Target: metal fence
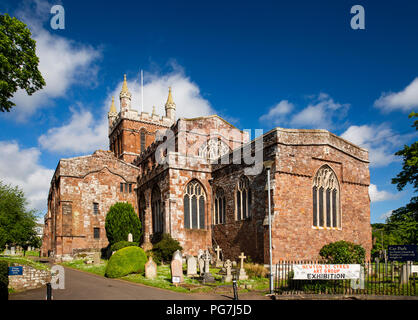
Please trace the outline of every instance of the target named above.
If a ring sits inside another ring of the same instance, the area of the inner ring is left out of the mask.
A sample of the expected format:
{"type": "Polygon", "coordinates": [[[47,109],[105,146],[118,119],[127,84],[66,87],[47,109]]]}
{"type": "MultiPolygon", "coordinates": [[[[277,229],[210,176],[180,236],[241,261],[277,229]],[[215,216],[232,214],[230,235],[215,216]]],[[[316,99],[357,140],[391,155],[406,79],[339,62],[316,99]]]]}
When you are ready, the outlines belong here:
{"type": "Polygon", "coordinates": [[[416,281],[417,274],[413,272],[413,265],[417,266],[412,261],[402,262],[386,261],[388,262],[369,261],[362,264],[360,279],[344,280],[297,280],[293,279],[294,274],[293,270],[293,266],[299,264],[326,264],[325,262],[317,261],[282,261],[273,267],[275,279],[275,292],[279,294],[347,294],[354,295],[358,294],[371,295],[392,295],[417,296],[416,281]]]}

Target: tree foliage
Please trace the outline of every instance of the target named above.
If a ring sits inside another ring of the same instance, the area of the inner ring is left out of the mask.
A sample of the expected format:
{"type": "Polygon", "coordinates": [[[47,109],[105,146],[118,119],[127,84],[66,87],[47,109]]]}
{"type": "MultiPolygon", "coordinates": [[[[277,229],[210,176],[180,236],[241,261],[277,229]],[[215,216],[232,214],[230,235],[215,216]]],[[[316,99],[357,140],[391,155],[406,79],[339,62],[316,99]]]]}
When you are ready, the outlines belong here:
{"type": "Polygon", "coordinates": [[[4,249],[6,244],[13,245],[18,245],[24,247],[24,248],[36,242],[38,238],[35,231],[36,221],[36,217],[34,211],[26,210],[27,201],[22,190],[17,187],[12,187],[9,185],[4,185],[0,180],[0,248],[4,249]]]}
{"type": "Polygon", "coordinates": [[[342,240],[336,242],[330,243],[322,247],[319,253],[328,263],[335,264],[360,264],[364,263],[365,259],[365,250],[362,246],[342,240]]]}
{"type": "Polygon", "coordinates": [[[112,245],[120,241],[128,241],[128,234],[131,233],[133,237],[133,242],[139,242],[141,237],[141,223],[132,206],[130,203],[122,202],[118,202],[111,206],[106,216],[105,227],[106,231],[106,235],[111,246],[112,245]]]}
{"type": "Polygon", "coordinates": [[[154,245],[152,250],[153,256],[154,261],[159,264],[162,261],[167,262],[171,261],[173,255],[175,251],[179,250],[182,251],[183,249],[178,241],[172,238],[170,234],[166,233],[165,232],[162,236],[160,241],[154,245]]]}
{"type": "Polygon", "coordinates": [[[46,84],[38,68],[39,59],[36,55],[36,42],[31,37],[31,33],[25,24],[17,19],[6,14],[0,16],[0,112],[9,111],[15,104],[10,100],[18,89],[26,90],[27,94],[31,95],[36,91],[40,89],[46,84]]]}

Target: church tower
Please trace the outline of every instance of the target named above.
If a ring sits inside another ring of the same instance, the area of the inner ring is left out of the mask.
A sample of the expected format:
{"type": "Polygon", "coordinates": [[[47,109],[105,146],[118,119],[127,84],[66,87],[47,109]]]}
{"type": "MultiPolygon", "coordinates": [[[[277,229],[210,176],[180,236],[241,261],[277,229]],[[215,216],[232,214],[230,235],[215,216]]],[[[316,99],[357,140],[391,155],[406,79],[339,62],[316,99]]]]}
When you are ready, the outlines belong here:
{"type": "Polygon", "coordinates": [[[176,118],[175,113],[176,109],[176,105],[173,100],[172,96],[171,87],[169,87],[169,92],[166,104],[165,105],[166,117],[172,120],[174,124],[176,118]]]}
{"type": "Polygon", "coordinates": [[[114,154],[118,158],[129,163],[131,163],[155,141],[156,132],[161,129],[165,130],[171,127],[175,121],[175,110],[176,106],[173,100],[170,87],[166,105],[165,103],[166,116],[158,116],[154,106],[152,113],[144,112],[139,113],[136,109],[131,106],[131,101],[132,95],[128,89],[126,75],[124,75],[121,91],[119,95],[120,101],[120,112],[116,111],[114,97],[108,113],[109,127],[109,148],[114,154]]]}

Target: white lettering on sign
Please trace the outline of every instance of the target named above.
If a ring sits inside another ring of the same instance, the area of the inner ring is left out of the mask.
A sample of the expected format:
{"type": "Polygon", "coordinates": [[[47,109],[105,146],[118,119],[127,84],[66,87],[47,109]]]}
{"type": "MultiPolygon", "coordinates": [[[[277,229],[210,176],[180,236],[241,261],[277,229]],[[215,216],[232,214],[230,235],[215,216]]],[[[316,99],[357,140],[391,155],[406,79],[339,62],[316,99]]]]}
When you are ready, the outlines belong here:
{"type": "Polygon", "coordinates": [[[294,276],[293,279],[300,280],[335,280],[356,279],[360,279],[360,264],[298,264],[293,265],[294,276]]]}

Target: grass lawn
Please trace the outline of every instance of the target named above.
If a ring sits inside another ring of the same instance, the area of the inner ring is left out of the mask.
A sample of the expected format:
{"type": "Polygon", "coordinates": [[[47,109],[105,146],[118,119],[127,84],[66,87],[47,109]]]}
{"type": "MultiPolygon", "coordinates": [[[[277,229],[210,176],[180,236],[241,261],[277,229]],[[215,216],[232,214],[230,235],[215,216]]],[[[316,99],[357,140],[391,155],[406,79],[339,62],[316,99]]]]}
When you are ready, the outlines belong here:
{"type": "MultiPolygon", "coordinates": [[[[171,281],[170,265],[161,265],[157,267],[157,279],[147,279],[144,275],[135,273],[119,278],[128,281],[178,292],[205,292],[207,293],[223,291],[231,291],[232,283],[226,283],[222,282],[222,276],[217,273],[221,270],[218,268],[209,268],[217,283],[211,284],[202,284],[196,279],[184,276],[184,283],[175,286],[171,281]]],[[[259,278],[256,277],[251,279],[237,282],[238,286],[240,292],[246,292],[251,291],[260,292],[260,294],[264,294],[268,291],[269,285],[267,278],[259,278]]],[[[104,276],[107,263],[107,260],[101,260],[101,263],[97,265],[89,264],[85,264],[83,260],[77,260],[70,262],[63,262],[62,265],[92,273],[97,275],[104,276]]],[[[184,271],[187,270],[185,264],[183,267],[184,271]]]]}
{"type": "Polygon", "coordinates": [[[8,257],[0,257],[0,260],[5,261],[7,261],[10,267],[13,263],[15,263],[21,265],[27,265],[39,270],[49,270],[50,268],[47,264],[39,263],[41,262],[34,261],[28,258],[20,256],[16,257],[6,256],[8,257]]]}

